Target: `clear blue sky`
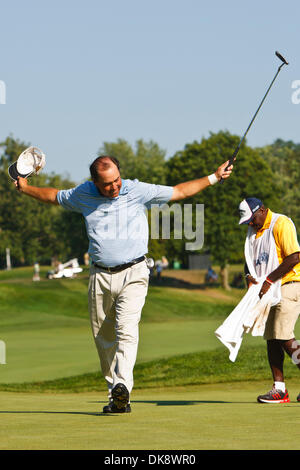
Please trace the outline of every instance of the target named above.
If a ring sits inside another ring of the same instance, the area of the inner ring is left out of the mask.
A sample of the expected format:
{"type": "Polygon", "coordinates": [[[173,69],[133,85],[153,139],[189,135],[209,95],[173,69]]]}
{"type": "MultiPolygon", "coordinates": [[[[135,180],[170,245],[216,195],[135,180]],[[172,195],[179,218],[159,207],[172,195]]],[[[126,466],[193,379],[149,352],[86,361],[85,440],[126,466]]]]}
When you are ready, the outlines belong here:
{"type": "Polygon", "coordinates": [[[273,53],[278,49],[291,64],[281,71],[247,138],[249,145],[259,146],[271,143],[277,138],[300,142],[300,106],[292,103],[292,82],[300,79],[299,55],[300,1],[256,0],[249,1],[233,0],[104,0],[19,1],[11,0],[0,2],[0,30],[1,52],[0,79],[6,83],[6,104],[0,104],[0,141],[11,133],[15,137],[42,148],[48,157],[45,171],[68,175],[77,183],[88,177],[88,168],[103,142],[123,138],[134,144],[137,139],[154,140],[171,156],[189,142],[208,136],[210,131],[226,130],[242,136],[280,63],[273,53]]]}

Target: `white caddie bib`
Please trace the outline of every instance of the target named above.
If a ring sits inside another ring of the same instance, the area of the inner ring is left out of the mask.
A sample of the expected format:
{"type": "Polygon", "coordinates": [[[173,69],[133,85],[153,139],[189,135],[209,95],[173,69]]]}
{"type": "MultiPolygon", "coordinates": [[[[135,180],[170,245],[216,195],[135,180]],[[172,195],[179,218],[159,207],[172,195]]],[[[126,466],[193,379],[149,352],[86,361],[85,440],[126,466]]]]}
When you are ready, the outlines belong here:
{"type": "MultiPolygon", "coordinates": [[[[251,276],[255,278],[261,278],[266,277],[279,266],[279,263],[273,231],[274,225],[278,218],[282,215],[280,214],[273,213],[269,228],[265,230],[262,236],[256,239],[256,233],[253,228],[249,225],[245,245],[245,259],[251,276]]],[[[272,301],[272,305],[276,305],[280,301],[281,295],[281,279],[280,279],[274,283],[274,300],[272,301]]]]}

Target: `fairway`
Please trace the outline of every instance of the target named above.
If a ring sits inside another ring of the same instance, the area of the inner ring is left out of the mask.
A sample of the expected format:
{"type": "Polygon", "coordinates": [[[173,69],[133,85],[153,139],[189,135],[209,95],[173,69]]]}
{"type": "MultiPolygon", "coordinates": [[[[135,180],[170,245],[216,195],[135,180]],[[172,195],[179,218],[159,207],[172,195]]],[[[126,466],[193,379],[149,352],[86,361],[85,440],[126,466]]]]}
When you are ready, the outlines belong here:
{"type": "MultiPolygon", "coordinates": [[[[55,324],[51,328],[29,329],[25,331],[20,335],[15,331],[2,333],[1,339],[5,340],[7,347],[7,364],[0,367],[0,383],[37,381],[65,377],[97,371],[99,367],[98,358],[88,321],[70,318],[66,327],[65,318],[55,316],[55,324]]],[[[214,349],[220,345],[213,332],[219,324],[218,320],[205,320],[201,321],[190,321],[184,324],[180,322],[140,323],[140,346],[138,354],[137,363],[170,356],[214,349]]],[[[48,319],[45,314],[43,320],[48,319]]],[[[255,342],[260,342],[256,337],[255,342]]]]}
{"type": "Polygon", "coordinates": [[[220,450],[247,450],[300,449],[300,432],[295,420],[300,404],[294,401],[299,390],[295,383],[290,384],[291,403],[283,405],[263,405],[256,403],[256,396],[268,387],[269,383],[253,383],[221,384],[146,390],[136,390],[132,395],[132,413],[124,415],[103,415],[101,411],[104,404],[103,397],[96,393],[66,394],[68,395],[10,393],[0,392],[1,408],[0,449],[35,449],[130,450],[155,450],[159,449],[180,450],[220,450]],[[286,429],[284,433],[277,430],[286,429]]]}
{"type": "MultiPolygon", "coordinates": [[[[0,339],[6,343],[6,365],[0,366],[0,383],[16,383],[40,381],[73,376],[99,370],[99,362],[91,331],[88,313],[87,298],[88,270],[75,279],[45,280],[46,266],[41,271],[41,282],[32,283],[32,268],[18,268],[11,271],[1,271],[0,276],[0,339]]],[[[168,282],[159,286],[150,286],[140,325],[140,344],[137,359],[137,363],[184,354],[214,349],[221,346],[213,333],[241,295],[239,291],[228,294],[215,289],[191,290],[187,288],[170,287],[168,282]]],[[[202,279],[199,272],[195,279],[202,279]]]]}
{"type": "MultiPolygon", "coordinates": [[[[242,346],[235,363],[229,361],[229,352],[216,338],[214,332],[242,297],[243,290],[233,289],[229,292],[217,287],[204,287],[198,272],[177,272],[172,276],[150,286],[140,325],[140,343],[134,376],[135,384],[131,398],[133,413],[124,415],[102,415],[102,409],[106,401],[106,385],[100,374],[98,358],[91,332],[87,309],[87,271],[75,279],[65,279],[50,281],[43,278],[39,283],[32,283],[30,268],[20,268],[10,272],[0,272],[0,339],[6,342],[7,364],[0,366],[0,449],[85,450],[206,450],[299,449],[300,436],[297,426],[291,426],[299,409],[296,397],[300,391],[298,370],[290,360],[286,360],[286,374],[291,403],[284,405],[261,405],[256,402],[257,395],[266,392],[272,386],[267,361],[265,343],[262,338],[245,335],[242,346]],[[278,432],[279,428],[293,429],[283,435],[278,432]],[[180,277],[185,277],[186,281],[181,283],[180,277]]],[[[295,332],[299,338],[300,328],[299,321],[295,332]]]]}

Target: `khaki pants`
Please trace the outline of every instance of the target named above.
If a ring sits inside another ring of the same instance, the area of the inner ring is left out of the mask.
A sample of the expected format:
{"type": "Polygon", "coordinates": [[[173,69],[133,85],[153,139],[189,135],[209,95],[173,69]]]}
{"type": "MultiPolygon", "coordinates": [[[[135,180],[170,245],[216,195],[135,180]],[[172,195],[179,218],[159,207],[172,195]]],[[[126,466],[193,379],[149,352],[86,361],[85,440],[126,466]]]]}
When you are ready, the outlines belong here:
{"type": "Polygon", "coordinates": [[[270,309],[269,315],[266,324],[264,335],[264,339],[269,340],[273,339],[288,340],[295,338],[294,328],[300,312],[300,282],[296,282],[294,283],[290,283],[284,284],[281,288],[281,301],[270,309]]]}
{"type": "Polygon", "coordinates": [[[133,369],[136,361],[139,333],[138,327],[148,288],[149,271],[145,261],[117,273],[111,274],[93,266],[91,268],[89,286],[89,311],[92,330],[100,361],[101,369],[108,385],[109,399],[113,387],[118,383],[124,383],[130,393],[133,386],[133,369]]]}

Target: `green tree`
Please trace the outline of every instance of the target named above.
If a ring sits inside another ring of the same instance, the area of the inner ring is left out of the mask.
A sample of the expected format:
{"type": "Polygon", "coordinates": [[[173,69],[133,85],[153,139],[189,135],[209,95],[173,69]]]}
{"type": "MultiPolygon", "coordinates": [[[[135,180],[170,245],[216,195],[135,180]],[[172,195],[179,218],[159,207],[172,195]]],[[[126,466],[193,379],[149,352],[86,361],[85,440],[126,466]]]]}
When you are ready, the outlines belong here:
{"type": "Polygon", "coordinates": [[[158,144],[152,141],[148,142],[145,142],[141,139],[137,140],[134,149],[125,139],[119,139],[115,142],[104,142],[98,153],[100,155],[107,155],[112,156],[118,159],[120,163],[121,176],[125,179],[138,179],[149,183],[160,184],[165,184],[166,180],[166,171],[165,156],[166,152],[159,147],[158,144]]]}
{"type": "MultiPolygon", "coordinates": [[[[205,212],[204,235],[204,248],[200,251],[209,251],[214,262],[220,266],[224,287],[228,288],[228,273],[227,266],[231,263],[241,262],[243,258],[243,250],[246,228],[238,226],[238,207],[241,200],[246,197],[256,196],[261,199],[275,210],[282,208],[277,183],[267,162],[254,150],[243,143],[236,160],[233,172],[229,180],[209,188],[190,199],[186,199],[182,203],[204,204],[205,212]]],[[[213,173],[217,168],[221,164],[231,156],[240,139],[240,138],[227,132],[222,131],[218,133],[211,133],[209,138],[204,139],[200,142],[194,142],[186,145],[183,151],[178,152],[167,162],[168,170],[167,184],[175,185],[181,182],[198,178],[213,173]]],[[[182,240],[177,246],[177,253],[183,262],[187,263],[188,252],[184,248],[186,240],[182,240]]]]}
{"type": "MultiPolygon", "coordinates": [[[[48,263],[54,255],[62,257],[69,254],[71,248],[74,243],[66,235],[62,227],[63,211],[60,207],[41,203],[27,196],[20,194],[16,189],[14,184],[9,177],[7,170],[9,165],[17,160],[20,153],[30,145],[19,141],[11,136],[0,144],[2,152],[0,162],[0,228],[1,232],[0,243],[0,264],[5,267],[5,248],[10,248],[11,256],[13,265],[30,264],[37,260],[41,263],[48,263]]],[[[75,184],[58,176],[53,174],[48,175],[44,172],[37,176],[30,177],[30,184],[34,185],[54,187],[62,189],[71,187],[75,184]]],[[[75,240],[78,232],[74,230],[73,236],[75,240]]],[[[73,232],[68,229],[68,233],[73,232]]]]}
{"type": "Polygon", "coordinates": [[[274,179],[276,179],[280,193],[282,202],[282,211],[293,220],[296,226],[300,229],[300,191],[299,187],[300,173],[300,144],[296,144],[291,141],[285,141],[281,139],[276,139],[273,144],[256,149],[262,157],[270,166],[272,170],[274,179]]]}

